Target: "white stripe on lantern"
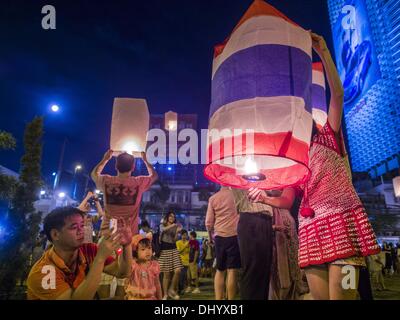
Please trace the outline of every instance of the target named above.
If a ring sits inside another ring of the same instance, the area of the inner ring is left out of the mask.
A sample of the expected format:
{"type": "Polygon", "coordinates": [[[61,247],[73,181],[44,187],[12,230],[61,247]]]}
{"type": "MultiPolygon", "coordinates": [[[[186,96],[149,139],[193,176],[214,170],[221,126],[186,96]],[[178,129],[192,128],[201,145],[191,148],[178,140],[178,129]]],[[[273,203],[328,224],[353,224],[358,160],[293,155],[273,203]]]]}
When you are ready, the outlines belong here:
{"type": "MultiPolygon", "coordinates": [[[[264,156],[254,156],[252,159],[254,167],[258,168],[269,169],[277,169],[289,167],[297,164],[297,162],[287,158],[263,155],[264,156]]],[[[237,174],[241,175],[245,174],[249,174],[246,169],[246,162],[247,156],[237,156],[233,157],[227,157],[221,160],[215,161],[211,163],[217,164],[237,170],[237,174]],[[243,165],[238,165],[239,162],[243,165]]]]}
{"type": "Polygon", "coordinates": [[[209,130],[217,129],[218,131],[240,129],[244,131],[251,128],[255,133],[259,132],[269,134],[287,132],[293,132],[293,137],[308,144],[310,144],[312,123],[312,116],[304,107],[304,101],[302,98],[290,96],[281,96],[277,97],[258,97],[253,99],[239,100],[226,105],[217,110],[211,118],[209,124],[209,130]]]}
{"type": "Polygon", "coordinates": [[[328,117],[327,113],[319,109],[315,108],[313,108],[313,118],[316,122],[319,125],[323,127],[326,124],[328,117]]]}
{"type": "Polygon", "coordinates": [[[313,70],[312,73],[312,83],[320,86],[326,89],[325,80],[324,74],[320,71],[316,70],[313,70]]]}

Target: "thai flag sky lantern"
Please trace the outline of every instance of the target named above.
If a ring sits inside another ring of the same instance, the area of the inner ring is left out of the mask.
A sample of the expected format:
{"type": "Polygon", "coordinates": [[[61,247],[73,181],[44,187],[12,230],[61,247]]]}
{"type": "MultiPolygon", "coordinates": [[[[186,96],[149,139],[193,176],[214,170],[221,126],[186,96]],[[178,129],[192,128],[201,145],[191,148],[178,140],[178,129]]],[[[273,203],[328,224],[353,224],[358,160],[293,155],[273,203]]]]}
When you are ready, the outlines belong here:
{"type": "Polygon", "coordinates": [[[147,133],[149,129],[149,110],[145,99],[116,98],[114,100],[112,122],[111,131],[110,148],[115,151],[116,154],[126,152],[135,155],[146,150],[147,139],[147,133]]]}
{"type": "Polygon", "coordinates": [[[210,113],[207,152],[207,165],[204,172],[207,178],[222,185],[246,189],[252,187],[258,187],[264,189],[275,189],[302,184],[309,178],[308,156],[312,127],[311,87],[312,81],[312,43],[310,34],[273,7],[261,0],[255,0],[227,40],[215,48],[212,78],[212,99],[210,113]],[[224,132],[220,139],[214,137],[213,129],[224,132]],[[253,131],[253,135],[246,134],[246,130],[253,131]]]}
{"type": "Polygon", "coordinates": [[[322,128],[326,124],[328,115],[327,112],[327,108],[326,91],[324,71],[323,65],[320,61],[316,63],[313,63],[312,84],[312,114],[318,128],[322,128]]]}

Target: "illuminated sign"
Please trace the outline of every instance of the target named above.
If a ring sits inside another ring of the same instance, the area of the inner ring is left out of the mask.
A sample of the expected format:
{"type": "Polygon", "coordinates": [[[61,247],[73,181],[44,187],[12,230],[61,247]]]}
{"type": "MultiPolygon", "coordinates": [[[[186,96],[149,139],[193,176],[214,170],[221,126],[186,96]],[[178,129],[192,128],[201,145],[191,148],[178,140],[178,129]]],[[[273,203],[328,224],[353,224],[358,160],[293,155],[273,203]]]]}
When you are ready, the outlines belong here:
{"type": "Polygon", "coordinates": [[[346,113],[352,109],[358,102],[376,82],[381,76],[379,66],[372,39],[367,10],[364,0],[346,0],[336,23],[333,28],[333,32],[335,41],[335,50],[337,66],[343,85],[345,93],[344,100],[346,113]]]}

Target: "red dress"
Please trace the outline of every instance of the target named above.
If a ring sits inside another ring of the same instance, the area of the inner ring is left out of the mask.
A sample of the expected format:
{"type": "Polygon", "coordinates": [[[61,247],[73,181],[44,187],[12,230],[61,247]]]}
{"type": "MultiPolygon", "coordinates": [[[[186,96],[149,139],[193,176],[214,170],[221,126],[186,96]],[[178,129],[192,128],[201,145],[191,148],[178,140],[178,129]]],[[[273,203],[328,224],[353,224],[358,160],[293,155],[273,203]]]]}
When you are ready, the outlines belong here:
{"type": "Polygon", "coordinates": [[[353,186],[348,170],[342,137],[339,146],[335,137],[335,133],[328,122],[314,138],[310,150],[309,167],[312,173],[310,179],[305,187],[305,194],[300,207],[299,224],[299,265],[303,268],[308,266],[334,262],[336,260],[359,256],[366,256],[378,253],[380,249],[364,208],[353,186]],[[303,210],[309,208],[313,210],[303,210]]]}

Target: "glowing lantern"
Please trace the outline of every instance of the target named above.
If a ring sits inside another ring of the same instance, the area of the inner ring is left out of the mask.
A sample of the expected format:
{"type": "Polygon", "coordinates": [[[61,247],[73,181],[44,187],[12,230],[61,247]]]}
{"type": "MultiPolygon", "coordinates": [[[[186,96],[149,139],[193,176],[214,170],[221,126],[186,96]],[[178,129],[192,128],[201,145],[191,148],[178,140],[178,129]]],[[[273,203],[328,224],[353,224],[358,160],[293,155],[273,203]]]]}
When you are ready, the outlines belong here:
{"type": "Polygon", "coordinates": [[[317,127],[322,128],[326,124],[328,116],[327,111],[326,91],[324,71],[323,64],[319,62],[317,63],[313,63],[312,84],[312,114],[315,121],[317,125],[317,127]]]}
{"type": "Polygon", "coordinates": [[[177,131],[178,123],[178,117],[177,113],[170,111],[165,114],[165,129],[169,131],[177,131]]]}
{"type": "Polygon", "coordinates": [[[210,111],[208,144],[207,145],[207,165],[204,171],[205,176],[218,184],[246,189],[252,187],[267,189],[278,189],[289,185],[294,186],[303,183],[308,179],[310,172],[307,165],[312,128],[311,92],[312,78],[312,41],[309,33],[291,21],[278,10],[261,0],[255,0],[249,9],[226,41],[215,48],[212,79],[212,101],[210,111]],[[219,137],[215,138],[215,132],[225,132],[219,137]],[[252,130],[253,134],[248,134],[245,130],[252,130]]]}
{"type": "Polygon", "coordinates": [[[393,179],[393,183],[394,187],[395,196],[400,198],[400,177],[397,177],[393,179]]]}
{"type": "Polygon", "coordinates": [[[110,148],[117,153],[128,152],[126,153],[134,154],[142,152],[146,150],[147,137],[147,133],[149,129],[149,113],[147,104],[145,100],[141,99],[115,98],[114,101],[112,121],[110,148]]]}

